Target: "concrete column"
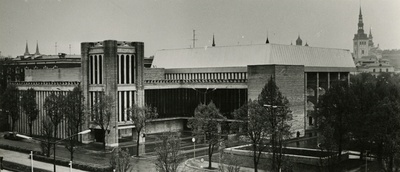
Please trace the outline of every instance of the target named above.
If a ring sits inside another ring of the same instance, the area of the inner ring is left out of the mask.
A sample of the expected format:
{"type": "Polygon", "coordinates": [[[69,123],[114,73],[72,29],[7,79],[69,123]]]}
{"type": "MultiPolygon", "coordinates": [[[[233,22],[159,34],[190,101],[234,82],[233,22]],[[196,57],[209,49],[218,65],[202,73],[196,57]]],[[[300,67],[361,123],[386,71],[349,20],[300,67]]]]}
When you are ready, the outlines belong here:
{"type": "MultiPolygon", "coordinates": [[[[90,47],[94,46],[94,43],[84,42],[82,43],[81,44],[81,87],[83,94],[84,98],[85,96],[84,103],[85,107],[90,107],[89,98],[88,100],[89,94],[89,51],[90,47]]],[[[90,133],[90,134],[81,135],[82,141],[84,143],[89,143],[94,133],[90,133]]],[[[82,131],[90,128],[89,127],[90,116],[87,116],[81,130],[82,131]]]]}
{"type": "MultiPolygon", "coordinates": [[[[104,82],[105,86],[104,90],[106,94],[112,97],[112,98],[115,102],[118,100],[117,91],[117,80],[116,80],[118,75],[117,66],[117,41],[113,40],[107,40],[103,42],[104,50],[104,62],[105,66],[104,71],[105,69],[104,82]]],[[[117,102],[112,110],[112,114],[110,128],[110,132],[107,138],[107,145],[110,146],[118,146],[118,123],[117,125],[118,119],[118,113],[117,102]]]]}
{"type": "MultiPolygon", "coordinates": [[[[305,85],[304,90],[304,113],[305,111],[304,115],[305,113],[304,118],[304,132],[307,128],[307,122],[308,118],[307,120],[308,115],[307,108],[307,86],[308,88],[307,83],[307,74],[309,73],[305,73],[304,76],[304,87],[305,85]]],[[[305,135],[305,131],[303,134],[305,135]]]]}

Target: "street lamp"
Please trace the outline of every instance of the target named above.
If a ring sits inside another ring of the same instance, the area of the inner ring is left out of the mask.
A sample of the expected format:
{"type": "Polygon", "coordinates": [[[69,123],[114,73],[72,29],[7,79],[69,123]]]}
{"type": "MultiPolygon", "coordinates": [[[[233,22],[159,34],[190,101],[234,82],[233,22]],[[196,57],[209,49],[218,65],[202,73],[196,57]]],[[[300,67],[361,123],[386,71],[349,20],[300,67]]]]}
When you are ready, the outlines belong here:
{"type": "Polygon", "coordinates": [[[194,157],[193,157],[195,160],[195,144],[196,140],[194,136],[192,139],[192,141],[194,144],[194,157]]]}
{"type": "MultiPolygon", "coordinates": [[[[56,162],[55,164],[56,158],[56,145],[57,143],[62,141],[68,139],[77,135],[81,135],[90,133],[92,131],[90,130],[85,130],[83,131],[82,131],[67,137],[58,141],[52,142],[53,145],[54,143],[54,149],[53,160],[53,164],[54,168],[53,171],[56,172],[56,162]]],[[[25,135],[17,134],[16,135],[16,136],[22,138],[30,140],[36,140],[41,141],[43,140],[35,139],[33,138],[25,135]]],[[[32,168],[33,170],[33,162],[31,162],[32,168]]],[[[31,157],[33,158],[33,152],[31,157]]],[[[71,165],[72,167],[72,163],[71,161],[71,165]]]]}

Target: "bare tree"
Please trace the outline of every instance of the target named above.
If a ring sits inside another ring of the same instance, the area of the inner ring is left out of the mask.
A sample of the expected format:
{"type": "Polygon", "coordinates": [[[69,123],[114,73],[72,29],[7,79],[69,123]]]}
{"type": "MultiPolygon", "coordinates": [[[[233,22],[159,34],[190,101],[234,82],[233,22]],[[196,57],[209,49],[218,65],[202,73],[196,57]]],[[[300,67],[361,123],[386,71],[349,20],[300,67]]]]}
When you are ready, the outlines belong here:
{"type": "Polygon", "coordinates": [[[40,144],[41,144],[42,153],[43,153],[48,157],[50,157],[50,153],[52,146],[52,139],[53,129],[53,125],[49,117],[45,117],[42,122],[42,128],[41,133],[44,138],[44,140],[42,140],[40,144]]]}
{"type": "Polygon", "coordinates": [[[118,172],[127,172],[131,171],[131,166],[132,166],[130,162],[130,156],[129,152],[127,148],[124,151],[123,149],[118,147],[119,148],[114,149],[113,153],[111,154],[110,163],[110,164],[115,171],[118,172]]]}
{"type": "Polygon", "coordinates": [[[82,126],[85,119],[84,118],[84,108],[82,91],[81,91],[80,87],[75,87],[72,91],[67,94],[65,103],[66,107],[65,115],[67,124],[67,132],[69,136],[76,135],[68,138],[66,146],[70,153],[70,160],[73,161],[73,155],[75,150],[75,146],[77,145],[79,141],[77,133],[82,130],[82,126]]]}
{"type": "Polygon", "coordinates": [[[37,118],[39,111],[37,107],[36,100],[36,94],[34,89],[33,88],[29,88],[26,92],[23,93],[22,98],[21,104],[22,108],[25,113],[27,118],[27,122],[30,130],[30,136],[32,136],[32,130],[33,120],[34,122],[37,118]]]}
{"type": "Polygon", "coordinates": [[[107,148],[106,147],[106,140],[107,132],[110,128],[110,126],[112,115],[112,110],[115,105],[114,102],[113,98],[109,95],[105,95],[103,91],[102,93],[101,93],[95,98],[95,102],[92,107],[90,113],[91,113],[92,121],[94,124],[99,126],[102,131],[104,137],[103,144],[103,149],[107,148]]]}
{"type": "Polygon", "coordinates": [[[188,120],[188,127],[191,128],[191,129],[193,133],[199,140],[203,137],[205,137],[204,140],[208,145],[208,150],[209,164],[208,168],[212,169],[211,160],[215,145],[219,143],[219,141],[221,134],[218,127],[226,118],[222,115],[221,114],[213,102],[211,102],[207,105],[203,104],[199,104],[195,110],[194,114],[194,118],[188,120]]]}
{"type": "Polygon", "coordinates": [[[255,100],[256,101],[250,101],[246,104],[233,112],[235,119],[239,122],[232,123],[233,127],[239,130],[239,134],[247,137],[252,147],[253,157],[254,171],[257,172],[258,168],[259,161],[263,152],[268,150],[269,146],[269,141],[265,138],[271,136],[270,128],[271,126],[267,121],[267,110],[255,100]]]}
{"type": "Polygon", "coordinates": [[[152,119],[157,117],[158,115],[156,108],[149,107],[147,106],[139,107],[139,106],[135,104],[127,110],[128,116],[131,118],[135,125],[135,127],[137,134],[137,155],[135,156],[139,156],[139,144],[140,134],[144,128],[147,122],[152,119]]]}
{"type": "Polygon", "coordinates": [[[180,139],[178,134],[173,132],[167,132],[162,134],[159,138],[161,142],[159,143],[155,149],[157,156],[155,163],[157,170],[161,172],[176,172],[179,165],[184,159],[183,155],[181,154],[180,139]]]}

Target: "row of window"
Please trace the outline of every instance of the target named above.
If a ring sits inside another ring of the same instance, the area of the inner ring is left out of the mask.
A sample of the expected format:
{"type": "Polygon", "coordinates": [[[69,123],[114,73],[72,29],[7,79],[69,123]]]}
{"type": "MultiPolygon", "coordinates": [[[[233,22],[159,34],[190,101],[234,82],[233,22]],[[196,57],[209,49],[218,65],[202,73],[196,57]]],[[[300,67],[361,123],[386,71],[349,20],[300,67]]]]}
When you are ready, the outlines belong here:
{"type": "Polygon", "coordinates": [[[101,55],[93,55],[89,56],[89,84],[103,84],[103,56],[101,55]]]}
{"type": "Polygon", "coordinates": [[[245,72],[237,72],[233,73],[171,73],[165,74],[166,79],[169,80],[187,80],[206,79],[247,79],[247,73],[245,72]]]}
{"type": "Polygon", "coordinates": [[[133,55],[118,55],[118,84],[133,84],[135,81],[135,73],[136,75],[135,68],[136,70],[135,63],[135,56],[133,55]]]}

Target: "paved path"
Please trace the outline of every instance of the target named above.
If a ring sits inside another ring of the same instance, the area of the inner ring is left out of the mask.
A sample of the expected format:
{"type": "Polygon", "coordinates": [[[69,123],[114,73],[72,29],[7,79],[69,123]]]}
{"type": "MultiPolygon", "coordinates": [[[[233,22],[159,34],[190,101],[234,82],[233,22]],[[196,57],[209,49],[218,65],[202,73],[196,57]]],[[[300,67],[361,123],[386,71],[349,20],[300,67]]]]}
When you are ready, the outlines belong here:
{"type": "MultiPolygon", "coordinates": [[[[12,162],[25,165],[29,167],[31,163],[29,158],[28,160],[28,154],[12,151],[1,149],[0,150],[0,155],[4,157],[4,159],[3,160],[12,162]]],[[[46,170],[53,171],[53,164],[42,162],[34,160],[33,162],[33,166],[36,168],[38,168],[46,170]]],[[[69,172],[69,168],[67,167],[57,165],[57,171],[62,172],[69,172]]],[[[84,172],[84,171],[76,169],[71,170],[74,172],[84,172]]]]}

